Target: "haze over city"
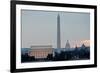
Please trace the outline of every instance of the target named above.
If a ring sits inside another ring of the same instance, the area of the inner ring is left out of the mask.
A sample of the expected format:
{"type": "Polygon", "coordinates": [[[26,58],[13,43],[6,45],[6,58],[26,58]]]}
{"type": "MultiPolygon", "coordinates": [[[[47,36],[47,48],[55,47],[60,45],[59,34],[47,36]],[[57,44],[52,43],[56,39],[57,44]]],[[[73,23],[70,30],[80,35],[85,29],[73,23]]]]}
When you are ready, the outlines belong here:
{"type": "Polygon", "coordinates": [[[68,39],[69,41],[69,42],[71,46],[71,47],[75,47],[77,44],[77,46],[81,46],[83,43],[88,46],[90,45],[90,40],[89,42],[90,38],[90,14],[88,13],[83,13],[67,12],[58,12],[42,11],[22,10],[21,13],[21,18],[22,22],[21,20],[22,36],[21,35],[22,39],[22,48],[30,48],[31,45],[52,45],[53,48],[56,48],[57,46],[57,42],[56,44],[57,40],[57,16],[59,13],[60,17],[60,21],[61,37],[61,47],[64,48],[67,41],[68,39]]]}

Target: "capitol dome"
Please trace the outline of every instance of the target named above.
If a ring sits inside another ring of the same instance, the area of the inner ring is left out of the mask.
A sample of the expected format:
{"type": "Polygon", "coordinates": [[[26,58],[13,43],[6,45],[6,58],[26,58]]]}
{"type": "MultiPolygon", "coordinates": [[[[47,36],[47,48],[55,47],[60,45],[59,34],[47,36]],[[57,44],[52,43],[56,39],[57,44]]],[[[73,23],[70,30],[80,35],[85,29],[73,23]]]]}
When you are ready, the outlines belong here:
{"type": "Polygon", "coordinates": [[[67,40],[65,47],[65,48],[69,49],[70,47],[69,41],[67,40]]]}

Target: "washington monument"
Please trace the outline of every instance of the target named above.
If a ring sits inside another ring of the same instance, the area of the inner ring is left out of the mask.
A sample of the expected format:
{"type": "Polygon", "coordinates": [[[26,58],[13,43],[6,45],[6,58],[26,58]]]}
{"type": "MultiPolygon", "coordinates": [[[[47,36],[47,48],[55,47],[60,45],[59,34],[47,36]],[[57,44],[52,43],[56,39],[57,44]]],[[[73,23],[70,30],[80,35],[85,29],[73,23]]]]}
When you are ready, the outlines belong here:
{"type": "Polygon", "coordinates": [[[57,20],[57,48],[61,48],[61,44],[60,35],[60,17],[58,13],[57,20]]]}

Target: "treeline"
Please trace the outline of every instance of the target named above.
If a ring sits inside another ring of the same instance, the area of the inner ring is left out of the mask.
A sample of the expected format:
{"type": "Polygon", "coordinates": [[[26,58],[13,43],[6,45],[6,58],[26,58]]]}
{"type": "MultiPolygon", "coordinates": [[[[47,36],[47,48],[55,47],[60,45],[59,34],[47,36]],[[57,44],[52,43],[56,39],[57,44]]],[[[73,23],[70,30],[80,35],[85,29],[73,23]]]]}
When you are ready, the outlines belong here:
{"type": "Polygon", "coordinates": [[[30,62],[35,61],[35,57],[33,56],[30,57],[28,54],[29,53],[24,53],[26,54],[21,54],[21,62],[30,62]]]}
{"type": "Polygon", "coordinates": [[[33,55],[32,57],[28,56],[28,54],[27,53],[23,55],[22,53],[21,58],[21,62],[27,62],[40,61],[58,61],[71,60],[79,60],[86,59],[90,59],[90,51],[86,49],[88,48],[81,49],[79,50],[76,46],[75,50],[71,51],[62,51],[59,53],[55,52],[55,53],[54,57],[53,54],[48,54],[47,58],[42,59],[44,58],[40,59],[36,59],[33,55]]]}
{"type": "Polygon", "coordinates": [[[87,48],[78,50],[77,47],[75,50],[71,51],[64,51],[66,52],[63,51],[60,53],[55,52],[55,55],[53,59],[54,61],[58,61],[69,60],[79,60],[86,59],[90,59],[90,51],[87,50],[87,48]]]}

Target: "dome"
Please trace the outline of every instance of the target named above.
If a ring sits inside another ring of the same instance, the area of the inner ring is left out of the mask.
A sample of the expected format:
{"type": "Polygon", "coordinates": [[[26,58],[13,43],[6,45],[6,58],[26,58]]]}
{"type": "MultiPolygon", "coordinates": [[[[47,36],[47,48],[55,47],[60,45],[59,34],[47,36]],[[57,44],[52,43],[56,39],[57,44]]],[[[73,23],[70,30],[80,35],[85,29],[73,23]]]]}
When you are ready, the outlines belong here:
{"type": "Polygon", "coordinates": [[[65,48],[70,48],[70,45],[68,39],[65,46],[65,48]]]}

